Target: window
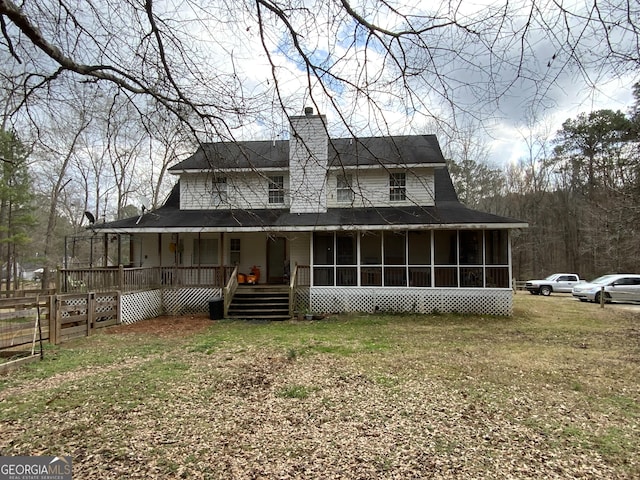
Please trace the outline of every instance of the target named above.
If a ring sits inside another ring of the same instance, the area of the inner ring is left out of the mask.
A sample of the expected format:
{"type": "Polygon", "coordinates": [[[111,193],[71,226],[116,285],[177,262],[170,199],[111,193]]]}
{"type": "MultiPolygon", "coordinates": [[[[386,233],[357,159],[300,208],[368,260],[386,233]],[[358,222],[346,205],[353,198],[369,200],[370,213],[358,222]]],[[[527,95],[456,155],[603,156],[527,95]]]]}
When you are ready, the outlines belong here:
{"type": "Polygon", "coordinates": [[[576,277],[572,275],[563,275],[565,276],[560,276],[558,279],[558,281],[574,282],[577,281],[576,277]]]}
{"type": "Polygon", "coordinates": [[[381,232],[365,232],[361,234],[360,263],[363,265],[382,265],[382,236],[381,232]]]}
{"type": "Polygon", "coordinates": [[[460,281],[461,287],[472,287],[477,288],[483,286],[483,269],[480,267],[464,267],[460,269],[460,281]]]}
{"type": "Polygon", "coordinates": [[[495,230],[410,230],[406,231],[368,231],[357,234],[348,231],[328,232],[314,232],[313,237],[313,278],[315,286],[360,286],[476,288],[509,288],[511,284],[508,260],[508,233],[495,230]],[[495,263],[506,260],[506,264],[495,263]]]}
{"type": "Polygon", "coordinates": [[[213,179],[212,192],[213,204],[217,206],[227,202],[227,179],[224,177],[218,177],[213,179]]]}
{"type": "Polygon", "coordinates": [[[390,182],[389,199],[391,201],[402,201],[406,200],[406,173],[391,173],[389,178],[390,182]]]}
{"type": "Polygon", "coordinates": [[[354,234],[346,233],[336,233],[336,263],[339,265],[355,265],[356,263],[357,238],[354,234]]]}
{"type": "Polygon", "coordinates": [[[508,230],[487,230],[485,233],[485,246],[486,264],[491,265],[508,265],[508,230]]]}
{"type": "Polygon", "coordinates": [[[382,286],[382,232],[366,232],[361,234],[360,241],[360,262],[363,266],[361,269],[361,276],[360,281],[362,286],[382,286]]]}
{"type": "Polygon", "coordinates": [[[478,265],[483,263],[482,255],[482,231],[474,230],[461,230],[459,233],[459,256],[461,265],[478,265]]]}
{"type": "Polygon", "coordinates": [[[427,231],[409,231],[408,236],[408,263],[411,265],[429,265],[431,262],[431,233],[427,231]]]}
{"type": "Polygon", "coordinates": [[[270,204],[284,204],[284,176],[269,176],[268,202],[270,204]]]}
{"type": "Polygon", "coordinates": [[[438,230],[434,232],[434,249],[435,265],[457,265],[457,235],[456,231],[450,230],[438,230]]]}
{"type": "Polygon", "coordinates": [[[337,202],[352,202],[354,198],[354,193],[352,189],[352,175],[339,175],[337,178],[337,202]]]}
{"type": "Polygon", "coordinates": [[[334,237],[333,233],[315,233],[313,239],[313,257],[314,265],[332,265],[335,263],[334,256],[334,237]]]}
{"type": "Polygon", "coordinates": [[[485,264],[490,267],[486,267],[485,286],[489,288],[508,288],[510,285],[508,249],[508,230],[487,230],[485,233],[485,264]]]}
{"type": "Polygon", "coordinates": [[[384,232],[384,236],[383,240],[384,244],[384,265],[406,265],[406,232],[384,232]]]}
{"type": "Polygon", "coordinates": [[[232,238],[230,241],[230,261],[231,265],[240,265],[240,239],[236,238],[232,238]]]}
{"type": "Polygon", "coordinates": [[[218,239],[206,238],[196,238],[193,242],[193,265],[216,265],[218,262],[218,239]]]}

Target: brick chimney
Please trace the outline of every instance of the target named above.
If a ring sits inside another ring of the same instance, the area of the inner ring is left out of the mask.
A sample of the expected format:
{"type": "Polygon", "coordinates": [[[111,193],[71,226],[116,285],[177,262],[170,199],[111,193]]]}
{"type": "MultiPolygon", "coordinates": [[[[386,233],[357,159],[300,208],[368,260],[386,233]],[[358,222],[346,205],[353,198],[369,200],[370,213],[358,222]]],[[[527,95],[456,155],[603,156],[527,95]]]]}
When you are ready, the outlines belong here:
{"type": "Polygon", "coordinates": [[[315,115],[312,107],[305,107],[305,115],[290,117],[291,132],[290,137],[289,169],[290,177],[290,213],[321,213],[327,210],[326,190],[328,159],[328,138],[325,115],[315,115]]]}

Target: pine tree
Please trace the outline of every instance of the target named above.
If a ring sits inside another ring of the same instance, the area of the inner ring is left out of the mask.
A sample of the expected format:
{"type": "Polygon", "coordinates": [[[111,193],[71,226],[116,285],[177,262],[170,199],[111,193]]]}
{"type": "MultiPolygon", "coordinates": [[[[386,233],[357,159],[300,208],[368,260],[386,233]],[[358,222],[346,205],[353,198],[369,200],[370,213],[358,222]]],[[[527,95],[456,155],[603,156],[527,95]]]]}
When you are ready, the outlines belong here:
{"type": "Polygon", "coordinates": [[[27,156],[26,149],[14,133],[0,130],[0,256],[2,264],[2,272],[7,291],[11,288],[12,282],[16,287],[20,278],[20,265],[18,260],[25,247],[30,241],[28,231],[34,222],[32,214],[32,185],[28,170],[27,156]]]}

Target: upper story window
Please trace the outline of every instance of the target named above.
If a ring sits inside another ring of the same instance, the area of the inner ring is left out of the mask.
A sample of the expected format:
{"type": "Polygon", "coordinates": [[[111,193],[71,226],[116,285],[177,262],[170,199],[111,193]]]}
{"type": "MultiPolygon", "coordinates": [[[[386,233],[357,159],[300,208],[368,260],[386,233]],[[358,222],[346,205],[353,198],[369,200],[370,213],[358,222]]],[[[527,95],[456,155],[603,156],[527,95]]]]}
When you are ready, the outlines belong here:
{"type": "Polygon", "coordinates": [[[352,189],[352,175],[337,175],[337,202],[352,202],[354,198],[354,193],[352,189]]]}
{"type": "Polygon", "coordinates": [[[389,201],[402,201],[406,200],[406,173],[390,173],[389,180],[389,201]]]}
{"type": "Polygon", "coordinates": [[[217,177],[213,179],[212,189],[213,205],[219,205],[227,202],[227,179],[224,177],[217,177]]]}
{"type": "Polygon", "coordinates": [[[284,176],[269,176],[268,202],[270,204],[284,204],[284,176]]]}

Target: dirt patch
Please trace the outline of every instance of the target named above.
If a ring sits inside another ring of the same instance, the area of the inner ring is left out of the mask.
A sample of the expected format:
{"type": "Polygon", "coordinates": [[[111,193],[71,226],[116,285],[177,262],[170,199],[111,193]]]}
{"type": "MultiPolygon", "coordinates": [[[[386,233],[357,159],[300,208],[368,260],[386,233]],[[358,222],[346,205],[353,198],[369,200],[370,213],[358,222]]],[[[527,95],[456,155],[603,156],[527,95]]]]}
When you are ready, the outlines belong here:
{"type": "Polygon", "coordinates": [[[145,334],[163,337],[181,337],[190,334],[200,333],[210,327],[213,323],[206,314],[192,314],[194,315],[176,316],[164,316],[140,321],[127,325],[121,325],[105,329],[106,334],[120,335],[129,334],[145,334]]]}

